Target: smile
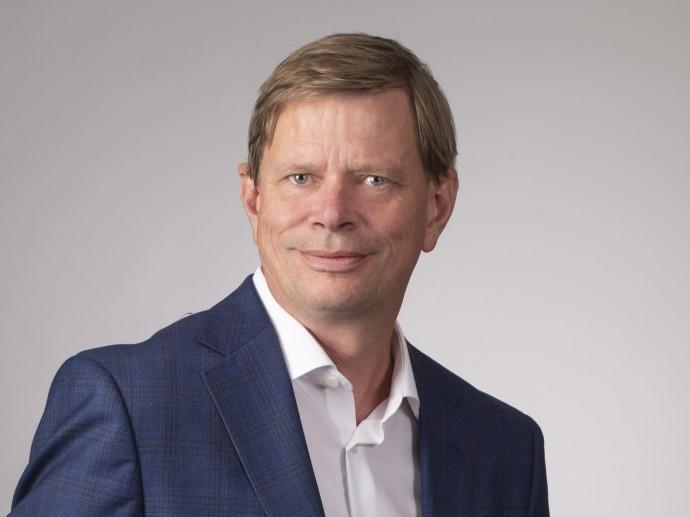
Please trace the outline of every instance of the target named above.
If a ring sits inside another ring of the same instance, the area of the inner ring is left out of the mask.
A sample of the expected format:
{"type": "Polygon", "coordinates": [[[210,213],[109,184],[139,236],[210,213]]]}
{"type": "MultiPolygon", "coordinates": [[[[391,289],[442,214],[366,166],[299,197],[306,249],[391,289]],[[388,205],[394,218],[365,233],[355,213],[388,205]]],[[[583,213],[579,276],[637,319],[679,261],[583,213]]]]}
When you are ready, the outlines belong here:
{"type": "Polygon", "coordinates": [[[316,250],[300,250],[299,252],[309,267],[318,271],[335,272],[347,272],[357,267],[369,257],[369,255],[350,251],[335,251],[335,252],[316,250]]]}

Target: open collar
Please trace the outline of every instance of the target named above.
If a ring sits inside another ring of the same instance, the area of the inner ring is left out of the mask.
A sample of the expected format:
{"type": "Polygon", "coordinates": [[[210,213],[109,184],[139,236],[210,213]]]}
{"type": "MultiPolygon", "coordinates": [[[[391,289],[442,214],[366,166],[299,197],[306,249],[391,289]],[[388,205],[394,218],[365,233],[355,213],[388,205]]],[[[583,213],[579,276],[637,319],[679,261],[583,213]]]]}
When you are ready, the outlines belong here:
{"type": "MultiPolygon", "coordinates": [[[[289,313],[276,301],[269,288],[260,266],[253,275],[253,284],[276,331],[291,380],[293,381],[314,371],[323,368],[336,368],[335,364],[308,329],[289,313]]],[[[397,411],[403,400],[407,401],[415,417],[419,416],[419,398],[405,338],[400,324],[396,321],[393,345],[393,356],[394,362],[390,393],[382,419],[383,423],[397,411]]]]}

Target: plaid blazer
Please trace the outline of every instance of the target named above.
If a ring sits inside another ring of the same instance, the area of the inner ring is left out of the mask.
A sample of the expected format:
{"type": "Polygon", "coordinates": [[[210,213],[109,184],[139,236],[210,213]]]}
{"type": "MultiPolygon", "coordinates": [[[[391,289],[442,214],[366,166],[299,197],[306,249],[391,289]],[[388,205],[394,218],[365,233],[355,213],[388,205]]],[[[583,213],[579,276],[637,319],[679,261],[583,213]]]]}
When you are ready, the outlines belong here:
{"type": "MultiPolygon", "coordinates": [[[[273,516],[307,517],[324,515],[290,380],[278,338],[249,276],[237,290],[211,309],[180,320],[138,345],[115,345],[84,351],[64,362],[50,387],[47,404],[32,444],[29,463],[17,486],[10,517],[150,517],[273,516]]],[[[419,436],[423,516],[548,517],[543,438],[538,425],[529,417],[471,386],[407,343],[420,399],[419,436]]]]}

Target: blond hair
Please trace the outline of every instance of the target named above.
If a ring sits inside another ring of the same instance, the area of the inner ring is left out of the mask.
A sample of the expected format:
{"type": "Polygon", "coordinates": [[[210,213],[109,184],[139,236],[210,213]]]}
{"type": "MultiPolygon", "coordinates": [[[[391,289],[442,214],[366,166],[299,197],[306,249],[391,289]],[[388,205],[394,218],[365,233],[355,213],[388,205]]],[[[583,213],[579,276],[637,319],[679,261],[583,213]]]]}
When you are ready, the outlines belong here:
{"type": "Polygon", "coordinates": [[[452,114],[447,100],[426,64],[420,61],[411,51],[394,40],[360,33],[330,35],[309,43],[295,51],[279,64],[262,85],[250,121],[248,141],[248,167],[251,178],[257,183],[264,149],[270,145],[278,117],[288,102],[320,94],[342,92],[365,92],[392,88],[402,88],[408,93],[414,117],[417,143],[425,171],[432,179],[437,179],[453,167],[457,151],[452,114]]]}

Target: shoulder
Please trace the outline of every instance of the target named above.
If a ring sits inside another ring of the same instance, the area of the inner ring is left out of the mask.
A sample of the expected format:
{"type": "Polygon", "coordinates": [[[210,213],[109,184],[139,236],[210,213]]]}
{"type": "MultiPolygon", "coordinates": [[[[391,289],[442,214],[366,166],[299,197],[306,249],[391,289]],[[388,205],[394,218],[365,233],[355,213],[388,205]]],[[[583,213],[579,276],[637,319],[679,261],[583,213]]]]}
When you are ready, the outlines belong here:
{"type": "Polygon", "coordinates": [[[137,374],[149,369],[159,369],[167,365],[172,361],[180,361],[191,355],[197,355],[203,351],[203,347],[195,347],[195,337],[199,330],[199,323],[204,320],[205,311],[185,317],[156,332],[148,338],[138,343],[114,344],[86,349],[67,359],[60,369],[69,372],[82,369],[102,370],[112,375],[125,374],[127,370],[132,374],[137,374]]]}
{"type": "Polygon", "coordinates": [[[66,380],[73,382],[88,375],[95,380],[114,385],[125,399],[135,401],[153,397],[169,397],[178,386],[200,387],[201,378],[200,373],[215,365],[219,360],[243,346],[270,325],[270,321],[255,290],[250,275],[237,289],[208,309],[187,316],[159,330],[142,342],[131,344],[117,344],[87,349],[68,359],[59,370],[55,382],[66,380]]]}
{"type": "Polygon", "coordinates": [[[146,340],[133,344],[117,344],[88,349],[81,352],[67,362],[94,362],[112,373],[132,377],[151,376],[155,377],[165,372],[199,369],[209,365],[215,359],[232,352],[262,330],[269,320],[253,287],[250,276],[239,287],[225,298],[210,308],[187,316],[159,330],[146,340]]]}
{"type": "Polygon", "coordinates": [[[434,441],[448,444],[443,450],[447,464],[460,465],[467,461],[471,462],[474,485],[482,488],[474,496],[475,505],[497,515],[512,514],[523,501],[529,515],[548,516],[548,502],[543,435],[539,427],[531,417],[508,404],[476,388],[410,345],[410,354],[420,399],[420,430],[425,424],[428,436],[434,441]],[[496,494],[511,494],[511,500],[496,494]]]}
{"type": "Polygon", "coordinates": [[[163,354],[174,354],[179,353],[195,341],[196,337],[208,311],[201,312],[188,315],[159,330],[141,342],[135,343],[114,344],[86,349],[78,353],[71,359],[92,360],[105,366],[130,359],[135,359],[141,361],[146,361],[150,359],[156,359],[163,354]]]}
{"type": "Polygon", "coordinates": [[[499,436],[508,439],[513,438],[525,443],[542,440],[540,427],[531,417],[507,403],[477,388],[414,347],[410,345],[409,349],[415,372],[415,379],[422,397],[425,393],[428,398],[432,397],[437,401],[442,400],[449,423],[462,427],[464,432],[483,437],[499,436]]]}

